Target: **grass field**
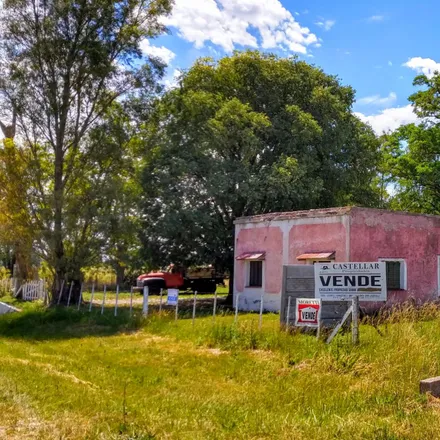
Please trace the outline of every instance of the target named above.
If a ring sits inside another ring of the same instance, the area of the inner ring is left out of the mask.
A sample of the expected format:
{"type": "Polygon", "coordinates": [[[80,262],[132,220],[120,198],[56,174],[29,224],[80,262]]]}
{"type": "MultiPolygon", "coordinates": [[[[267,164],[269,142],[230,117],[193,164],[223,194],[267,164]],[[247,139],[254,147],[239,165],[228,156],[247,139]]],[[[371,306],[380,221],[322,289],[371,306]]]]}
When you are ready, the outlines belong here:
{"type": "Polygon", "coordinates": [[[172,309],[158,316],[157,306],[152,305],[150,318],[143,320],[136,303],[134,316],[130,319],[126,305],[122,305],[116,319],[110,304],[102,316],[98,305],[89,315],[85,306],[78,312],[74,308],[44,309],[40,304],[22,304],[7,300],[24,309],[20,314],[0,316],[0,438],[11,439],[318,439],[440,439],[440,400],[418,394],[419,379],[440,374],[440,312],[433,307],[394,315],[379,326],[380,333],[370,325],[360,325],[361,344],[354,348],[350,345],[350,334],[341,334],[329,347],[311,335],[279,331],[278,315],[264,315],[262,332],[258,331],[258,314],[241,314],[236,326],[232,314],[223,312],[213,323],[207,298],[193,328],[190,316],[191,298],[181,308],[180,319],[175,323],[172,309]]]}

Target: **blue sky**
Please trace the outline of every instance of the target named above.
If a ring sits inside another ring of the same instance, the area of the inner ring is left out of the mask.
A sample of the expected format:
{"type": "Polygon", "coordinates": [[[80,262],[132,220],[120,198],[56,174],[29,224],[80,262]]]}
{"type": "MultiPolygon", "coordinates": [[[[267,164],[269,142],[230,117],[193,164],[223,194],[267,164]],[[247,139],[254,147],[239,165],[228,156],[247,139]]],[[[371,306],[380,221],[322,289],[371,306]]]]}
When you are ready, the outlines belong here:
{"type": "Polygon", "coordinates": [[[344,0],[322,1],[270,0],[176,0],[172,15],[164,20],[171,33],[155,40],[143,42],[143,48],[146,53],[162,57],[169,64],[166,82],[172,84],[174,75],[181,69],[188,68],[198,57],[210,55],[216,58],[229,54],[234,49],[253,48],[276,53],[282,56],[297,55],[301,58],[322,68],[328,73],[337,74],[344,83],[355,87],[357,99],[354,110],[359,117],[368,122],[379,133],[416,120],[407,98],[414,90],[412,80],[416,74],[423,72],[429,75],[435,70],[440,68],[436,37],[440,4],[434,1],[424,1],[419,4],[405,0],[371,0],[367,2],[351,2],[344,0]]]}

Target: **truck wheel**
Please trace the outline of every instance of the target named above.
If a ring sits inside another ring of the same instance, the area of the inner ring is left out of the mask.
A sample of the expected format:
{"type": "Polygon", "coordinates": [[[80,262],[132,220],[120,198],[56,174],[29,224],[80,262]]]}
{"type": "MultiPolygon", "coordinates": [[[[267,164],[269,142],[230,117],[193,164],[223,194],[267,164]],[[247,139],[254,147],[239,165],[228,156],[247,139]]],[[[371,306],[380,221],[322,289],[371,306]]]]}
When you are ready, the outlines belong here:
{"type": "Polygon", "coordinates": [[[201,280],[193,283],[192,288],[193,291],[197,291],[199,293],[214,293],[216,290],[216,284],[215,280],[211,280],[210,279],[206,280],[201,280]]]}
{"type": "Polygon", "coordinates": [[[166,289],[165,282],[162,280],[147,280],[144,285],[149,287],[149,294],[156,295],[160,294],[160,289],[166,289]]]}
{"type": "Polygon", "coordinates": [[[217,285],[215,280],[210,280],[207,285],[208,289],[207,292],[210,293],[215,293],[217,288],[217,285]]]}

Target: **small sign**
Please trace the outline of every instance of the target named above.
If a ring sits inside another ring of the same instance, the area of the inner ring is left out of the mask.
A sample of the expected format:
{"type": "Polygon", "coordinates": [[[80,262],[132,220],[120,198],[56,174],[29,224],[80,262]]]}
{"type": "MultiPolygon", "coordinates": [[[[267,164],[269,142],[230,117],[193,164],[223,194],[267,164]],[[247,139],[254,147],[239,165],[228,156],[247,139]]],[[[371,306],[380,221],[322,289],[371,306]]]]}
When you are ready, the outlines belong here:
{"type": "Polygon", "coordinates": [[[356,296],[362,301],[387,301],[386,272],[386,262],[364,262],[356,263],[348,262],[346,263],[317,263],[314,265],[315,283],[315,297],[323,300],[332,301],[347,301],[356,296]]]}
{"type": "Polygon", "coordinates": [[[321,299],[297,298],[296,301],[296,317],[295,326],[302,326],[319,328],[321,312],[321,299]]]}
{"type": "Polygon", "coordinates": [[[176,305],[178,304],[178,300],[179,290],[177,289],[168,289],[167,304],[170,305],[176,305]]]}

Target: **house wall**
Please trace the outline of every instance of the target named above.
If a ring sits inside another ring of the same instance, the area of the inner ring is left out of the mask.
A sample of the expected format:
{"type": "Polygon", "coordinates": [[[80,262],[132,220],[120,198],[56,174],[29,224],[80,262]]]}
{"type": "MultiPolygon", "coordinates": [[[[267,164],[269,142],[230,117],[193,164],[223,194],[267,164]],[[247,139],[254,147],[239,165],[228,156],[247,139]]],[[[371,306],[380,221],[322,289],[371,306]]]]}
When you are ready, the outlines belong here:
{"type": "MultiPolygon", "coordinates": [[[[351,214],[350,237],[350,261],[376,261],[381,258],[391,258],[402,259],[406,260],[407,278],[407,290],[388,291],[388,304],[400,302],[413,298],[419,301],[425,301],[438,298],[438,255],[440,255],[439,237],[440,233],[440,218],[377,210],[357,208],[353,208],[351,214]]],[[[364,305],[371,308],[376,308],[381,304],[373,304],[364,305]]]]}
{"type": "Polygon", "coordinates": [[[246,252],[267,252],[263,266],[263,288],[256,288],[246,287],[247,262],[235,260],[234,283],[234,302],[239,297],[239,309],[244,310],[259,310],[261,294],[264,294],[264,310],[279,311],[280,307],[282,284],[282,266],[289,264],[306,264],[295,259],[299,255],[308,252],[336,251],[336,261],[347,261],[349,257],[349,247],[348,234],[350,221],[347,215],[338,216],[294,219],[269,222],[253,222],[236,224],[235,257],[246,252]]]}

